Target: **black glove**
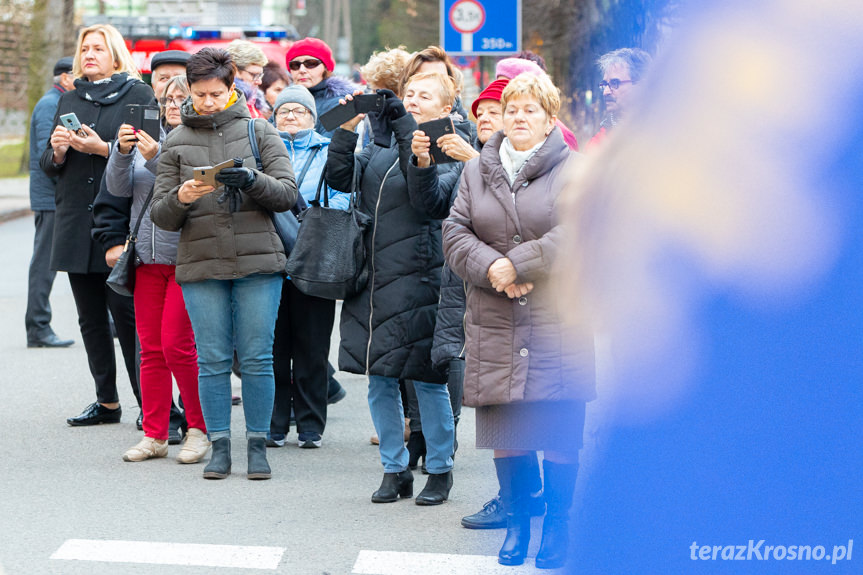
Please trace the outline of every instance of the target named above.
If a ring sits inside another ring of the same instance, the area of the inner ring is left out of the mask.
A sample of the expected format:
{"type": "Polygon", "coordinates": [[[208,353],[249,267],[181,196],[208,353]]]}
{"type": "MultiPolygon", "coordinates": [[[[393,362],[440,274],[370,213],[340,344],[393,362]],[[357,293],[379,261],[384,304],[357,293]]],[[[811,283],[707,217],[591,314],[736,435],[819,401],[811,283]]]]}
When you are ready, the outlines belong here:
{"type": "Polygon", "coordinates": [[[391,122],[407,115],[407,112],[401,99],[395,97],[391,98],[386,98],[384,106],[384,112],[391,122]]]}
{"type": "Polygon", "coordinates": [[[242,167],[223,168],[215,177],[216,181],[220,182],[226,186],[236,188],[243,190],[247,189],[253,185],[256,179],[256,175],[254,171],[248,168],[242,167]]]}

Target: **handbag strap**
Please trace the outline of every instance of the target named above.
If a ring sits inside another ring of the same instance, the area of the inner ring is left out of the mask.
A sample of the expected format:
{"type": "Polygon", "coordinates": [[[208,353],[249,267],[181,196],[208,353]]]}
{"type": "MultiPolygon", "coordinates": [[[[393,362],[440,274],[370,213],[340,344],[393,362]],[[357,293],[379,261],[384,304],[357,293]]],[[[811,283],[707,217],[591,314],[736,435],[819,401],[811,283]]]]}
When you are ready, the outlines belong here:
{"type": "Polygon", "coordinates": [[[154,185],[150,190],[150,191],[142,207],[142,209],[138,216],[134,229],[129,237],[129,241],[133,242],[137,242],[137,236],[145,213],[148,208],[149,210],[149,205],[154,193],[154,185]]]}
{"type": "MultiPolygon", "coordinates": [[[[255,119],[250,118],[248,124],[248,134],[251,150],[255,158],[257,170],[263,173],[263,167],[256,134],[255,123],[255,119]]],[[[299,191],[300,184],[311,162],[314,155],[306,162],[300,181],[297,184],[297,203],[290,209],[297,215],[309,206],[299,191]]]]}

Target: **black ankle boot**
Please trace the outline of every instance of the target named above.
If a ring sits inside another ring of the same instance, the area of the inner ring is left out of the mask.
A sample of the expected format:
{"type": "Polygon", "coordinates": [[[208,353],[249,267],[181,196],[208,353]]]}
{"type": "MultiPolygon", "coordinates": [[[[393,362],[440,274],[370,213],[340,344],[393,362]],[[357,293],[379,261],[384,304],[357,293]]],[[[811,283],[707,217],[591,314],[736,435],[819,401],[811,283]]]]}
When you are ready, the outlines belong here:
{"type": "Polygon", "coordinates": [[[378,490],[373,493],[371,500],[375,503],[388,503],[397,501],[398,497],[407,498],[411,498],[413,494],[413,483],[414,479],[411,471],[408,469],[401,472],[395,473],[385,473],[381,484],[378,490]]]}
{"type": "Polygon", "coordinates": [[[545,483],[544,490],[547,507],[547,511],[543,523],[541,544],[536,559],[536,567],[540,569],[555,569],[565,566],[569,541],[568,518],[573,499],[573,495],[577,474],[578,464],[562,464],[544,460],[543,465],[545,483]]]}
{"type": "Polygon", "coordinates": [[[415,501],[417,505],[437,505],[441,504],[448,499],[449,493],[453,484],[452,471],[450,470],[445,473],[439,474],[430,474],[426,485],[415,501]]]}
{"type": "Polygon", "coordinates": [[[421,457],[423,458],[423,465],[425,465],[426,445],[422,431],[411,431],[410,437],[407,443],[406,447],[409,453],[409,468],[413,470],[417,469],[418,464],[421,457]]]}
{"type": "Polygon", "coordinates": [[[530,493],[526,479],[529,472],[529,463],[526,457],[494,458],[497,475],[500,486],[500,494],[506,516],[506,536],[498,555],[498,562],[503,565],[521,565],[526,557],[530,539],[530,516],[528,512],[528,501],[530,493]]]}
{"type": "Polygon", "coordinates": [[[248,439],[248,465],[247,478],[253,480],[271,479],[271,470],[266,457],[266,439],[257,437],[248,439]]]}
{"type": "Polygon", "coordinates": [[[231,469],[231,444],[229,438],[219,438],[212,442],[211,459],[203,471],[203,477],[209,479],[223,479],[230,475],[231,469]]]}

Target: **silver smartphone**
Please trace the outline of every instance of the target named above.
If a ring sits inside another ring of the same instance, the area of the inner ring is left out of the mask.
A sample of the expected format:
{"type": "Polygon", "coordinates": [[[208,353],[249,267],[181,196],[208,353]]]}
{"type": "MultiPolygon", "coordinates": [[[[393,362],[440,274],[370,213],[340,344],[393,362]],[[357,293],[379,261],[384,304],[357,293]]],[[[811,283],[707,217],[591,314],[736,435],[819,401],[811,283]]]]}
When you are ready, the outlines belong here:
{"type": "Polygon", "coordinates": [[[62,115],[61,115],[59,119],[63,126],[79,135],[81,137],[86,137],[86,134],[83,130],[80,122],[77,117],[77,116],[74,112],[62,115]]]}

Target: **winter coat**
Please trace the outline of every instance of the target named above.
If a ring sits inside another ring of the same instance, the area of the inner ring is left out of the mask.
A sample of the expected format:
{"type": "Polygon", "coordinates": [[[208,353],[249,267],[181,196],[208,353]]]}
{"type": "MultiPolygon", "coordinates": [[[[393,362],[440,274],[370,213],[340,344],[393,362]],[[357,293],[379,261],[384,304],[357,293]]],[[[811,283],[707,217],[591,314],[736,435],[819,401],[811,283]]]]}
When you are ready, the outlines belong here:
{"type": "Polygon", "coordinates": [[[276,232],[268,210],[281,212],[290,209],[297,200],[297,188],[285,146],[274,127],[265,121],[256,120],[256,134],[264,173],[257,170],[248,135],[249,110],[241,93],[237,92],[237,100],[224,110],[211,115],[199,115],[193,108],[191,99],[186,101],[181,110],[182,124],[171,131],[162,149],[151,207],[151,219],[157,226],[170,231],[181,230],[175,277],[179,284],[209,279],[230,280],[254,274],[270,274],[283,272],[286,260],[282,243],[276,232]],[[231,200],[218,201],[223,195],[223,186],[187,205],[178,200],[178,191],[182,183],[193,178],[194,167],[214,165],[238,157],[244,159],[244,166],[256,172],[254,184],[240,194],[241,201],[236,211],[231,211],[231,200]]]}
{"type": "MultiPolygon", "coordinates": [[[[49,143],[41,157],[40,165],[48,176],[57,178],[56,195],[56,211],[51,266],[51,270],[75,273],[106,273],[110,271],[105,261],[103,246],[91,238],[91,230],[94,224],[94,205],[108,159],[100,155],[81,153],[70,147],[62,165],[53,164],[53,150],[49,143]]],[[[109,104],[88,100],[80,89],[69,91],[61,95],[51,131],[60,124],[59,116],[73,111],[81,123],[93,128],[102,140],[112,143],[123,120],[123,112],[127,104],[156,105],[152,88],[138,80],[129,80],[126,91],[109,104]]],[[[127,201],[121,200],[119,206],[128,205],[127,201]]],[[[124,243],[122,239],[115,246],[124,243]]]]}
{"type": "Polygon", "coordinates": [[[151,222],[149,206],[144,205],[154,185],[162,146],[151,160],[146,160],[134,146],[129,154],[121,154],[115,141],[105,174],[106,186],[110,194],[119,197],[132,198],[130,218],[130,230],[134,228],[143,209],[143,215],[138,233],[135,252],[137,265],[144,264],[154,264],[176,265],[177,255],[177,246],[180,236],[179,232],[163,230],[151,222]]]}
{"type": "MultiPolygon", "coordinates": [[[[300,184],[300,192],[307,203],[313,200],[316,195],[318,184],[325,168],[330,142],[329,138],[322,136],[312,129],[299,131],[293,138],[288,132],[279,132],[287,148],[295,172],[295,176],[298,180],[308,160],[312,156],[311,163],[305,176],[300,184]]],[[[327,187],[326,191],[330,208],[347,209],[350,201],[350,195],[327,187]]]]}
{"type": "Polygon", "coordinates": [[[373,144],[354,156],[357,134],[340,129],[336,130],[330,146],[326,172],[327,183],[336,189],[350,190],[355,167],[358,171],[361,210],[374,218],[365,237],[370,280],[363,292],[345,301],[341,311],[339,365],[341,370],[356,373],[443,383],[445,377],[432,366],[430,355],[439,295],[441,266],[443,262],[439,220],[446,215],[450,193],[458,180],[461,164],[445,164],[434,170],[422,170],[411,164],[411,140],[417,125],[412,116],[406,115],[392,122],[395,143],[388,149],[373,144]]]}
{"type": "Polygon", "coordinates": [[[54,126],[54,120],[60,97],[66,91],[57,84],[47,91],[37,103],[33,110],[31,117],[29,144],[29,172],[30,176],[29,189],[31,211],[55,211],[55,193],[56,179],[48,176],[40,167],[41,155],[48,145],[54,126]]]}
{"type": "Polygon", "coordinates": [[[340,99],[349,94],[353,94],[357,87],[347,79],[343,77],[334,75],[328,77],[309,89],[315,100],[316,111],[318,118],[314,129],[320,134],[331,139],[334,132],[326,130],[320,122],[320,116],[338,105],[340,99]]]}
{"type": "Polygon", "coordinates": [[[464,405],[477,406],[526,401],[593,399],[595,392],[593,336],[589,331],[564,327],[559,316],[561,302],[553,292],[549,276],[563,232],[557,221],[557,197],[563,185],[562,176],[564,167],[571,154],[559,129],[554,128],[545,142],[520,170],[512,184],[502,166],[499,151],[504,139],[502,131],[494,134],[483,148],[481,156],[466,163],[459,192],[449,217],[444,223],[444,246],[447,262],[467,282],[466,359],[464,382],[464,405]],[[517,272],[517,283],[533,282],[534,289],[524,297],[512,299],[492,288],[486,274],[491,264],[501,257],[510,258],[517,272]]]}

